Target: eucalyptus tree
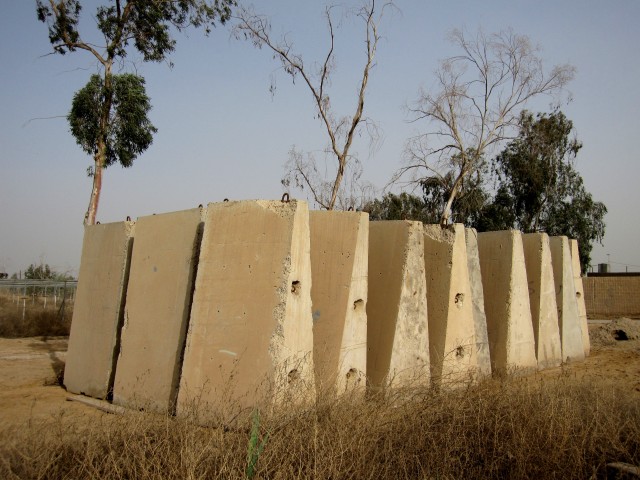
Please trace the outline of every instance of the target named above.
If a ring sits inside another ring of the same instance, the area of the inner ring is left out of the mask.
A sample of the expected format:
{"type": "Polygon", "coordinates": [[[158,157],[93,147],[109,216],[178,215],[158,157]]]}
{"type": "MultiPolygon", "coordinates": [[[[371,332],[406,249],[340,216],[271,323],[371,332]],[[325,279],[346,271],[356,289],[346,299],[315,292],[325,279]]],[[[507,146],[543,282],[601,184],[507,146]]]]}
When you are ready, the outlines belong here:
{"type": "Polygon", "coordinates": [[[85,39],[85,32],[80,31],[82,5],[80,0],[36,0],[37,18],[48,25],[49,39],[54,52],[63,55],[78,51],[85,51],[96,59],[100,68],[100,76],[93,75],[87,85],[75,95],[71,111],[68,116],[72,133],[83,150],[93,156],[93,167],[89,169],[93,182],[88,209],[85,215],[85,225],[95,224],[101,190],[103,169],[116,162],[125,167],[130,166],[135,158],[150,146],[155,129],[147,117],[150,106],[142,78],[133,74],[119,75],[113,73],[114,66],[122,64],[129,53],[136,52],[146,62],[163,62],[175,48],[174,32],[191,27],[204,27],[207,34],[217,22],[226,23],[237,0],[109,0],[96,8],[95,25],[102,40],[98,43],[85,39]]]}
{"type": "Polygon", "coordinates": [[[258,48],[264,47],[270,51],[286,73],[295,81],[299,77],[312,95],[315,112],[325,131],[328,139],[327,154],[336,161],[328,170],[335,173],[325,173],[325,169],[319,166],[314,155],[291,148],[285,174],[282,182],[286,187],[292,184],[301,189],[309,189],[314,200],[320,207],[329,210],[339,207],[347,208],[354,201],[345,194],[345,178],[349,176],[346,183],[356,184],[362,172],[361,164],[352,151],[354,137],[367,126],[375,134],[375,125],[364,116],[365,100],[370,74],[375,65],[375,57],[380,36],[378,28],[383,12],[391,3],[384,3],[381,8],[374,0],[370,0],[352,13],[361,21],[364,36],[363,61],[358,81],[354,113],[341,116],[336,115],[329,93],[332,75],[336,67],[335,51],[336,47],[336,36],[335,7],[326,7],[324,16],[328,32],[326,51],[320,62],[306,62],[301,53],[295,51],[292,40],[287,36],[275,39],[271,31],[271,23],[268,17],[256,13],[249,9],[240,9],[235,27],[236,35],[251,41],[258,48]]]}

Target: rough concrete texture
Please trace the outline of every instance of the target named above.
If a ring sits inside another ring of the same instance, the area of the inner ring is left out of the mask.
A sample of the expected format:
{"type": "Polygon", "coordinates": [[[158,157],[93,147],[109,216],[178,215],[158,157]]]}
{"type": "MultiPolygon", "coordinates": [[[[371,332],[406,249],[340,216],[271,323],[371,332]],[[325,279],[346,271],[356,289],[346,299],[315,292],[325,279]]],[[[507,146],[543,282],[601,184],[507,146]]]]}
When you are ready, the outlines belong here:
{"type": "Polygon", "coordinates": [[[568,238],[564,236],[550,237],[550,244],[556,292],[556,300],[558,311],[559,329],[562,348],[562,355],[563,361],[577,361],[584,360],[585,356],[577,302],[574,281],[572,263],[568,238]]]}
{"type": "Polygon", "coordinates": [[[368,214],[358,212],[314,211],[309,213],[312,282],[311,295],[313,310],[313,355],[316,386],[321,392],[341,393],[354,387],[365,387],[367,362],[367,288],[369,227],[368,214]]]}
{"type": "Polygon", "coordinates": [[[535,352],[535,341],[530,306],[522,238],[521,232],[514,230],[507,231],[487,232],[478,234],[478,244],[484,292],[484,300],[492,367],[493,372],[510,372],[514,369],[527,370],[538,368],[535,352]]]}
{"type": "Polygon", "coordinates": [[[431,372],[432,382],[442,385],[453,384],[474,377],[477,373],[476,342],[467,258],[464,225],[456,224],[443,229],[438,225],[424,225],[425,268],[427,287],[428,324],[431,372]]]}
{"type": "Polygon", "coordinates": [[[430,378],[429,344],[423,226],[421,222],[405,221],[377,221],[369,223],[369,300],[367,304],[367,372],[369,385],[374,388],[391,386],[428,385],[430,378]]]}
{"type": "Polygon", "coordinates": [[[536,348],[536,354],[539,369],[545,369],[560,365],[562,361],[562,355],[558,324],[558,318],[555,286],[548,235],[544,233],[531,233],[522,235],[529,291],[529,296],[536,348]]]}
{"type": "Polygon", "coordinates": [[[113,391],[113,403],[129,407],[165,412],[173,412],[177,394],[184,341],[189,315],[196,263],[204,212],[201,208],[138,218],[136,225],[136,237],[132,254],[129,283],[126,298],[125,319],[121,333],[121,345],[113,391]]]}
{"type": "Polygon", "coordinates": [[[196,414],[202,421],[217,419],[227,420],[243,410],[259,406],[266,408],[276,403],[308,400],[316,394],[314,389],[309,216],[306,202],[292,200],[291,202],[269,201],[224,202],[208,205],[183,364],[177,408],[178,415],[196,414]]]}
{"type": "Polygon", "coordinates": [[[573,273],[574,279],[574,285],[576,292],[576,298],[578,307],[578,311],[585,355],[587,357],[590,353],[590,341],[587,320],[587,316],[583,283],[582,279],[578,242],[576,239],[569,239],[573,273]]]}
{"type": "Polygon", "coordinates": [[[483,376],[491,375],[491,369],[490,350],[488,340],[487,326],[484,302],[484,296],[477,240],[477,230],[468,228],[465,231],[465,237],[467,252],[467,260],[472,301],[473,310],[474,326],[476,341],[476,350],[478,369],[478,373],[483,376]]]}
{"type": "Polygon", "coordinates": [[[124,296],[126,291],[129,271],[129,261],[133,240],[134,222],[120,222],[116,223],[92,225],[85,228],[78,286],[75,301],[64,376],[64,384],[69,392],[86,395],[101,399],[106,398],[111,391],[119,345],[119,333],[123,318],[124,296]]]}

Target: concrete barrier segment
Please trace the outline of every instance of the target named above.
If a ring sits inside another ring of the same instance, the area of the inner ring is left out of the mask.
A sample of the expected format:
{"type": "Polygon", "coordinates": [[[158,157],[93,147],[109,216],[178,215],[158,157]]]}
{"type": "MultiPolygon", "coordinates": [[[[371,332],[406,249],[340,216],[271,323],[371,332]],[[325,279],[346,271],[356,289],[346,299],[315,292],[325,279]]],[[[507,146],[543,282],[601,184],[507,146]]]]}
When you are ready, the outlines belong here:
{"type": "Polygon", "coordinates": [[[183,416],[195,415],[199,421],[227,421],[256,407],[266,408],[278,404],[307,401],[315,397],[313,365],[313,349],[309,223],[307,202],[293,200],[289,202],[257,200],[208,204],[205,222],[177,405],[177,414],[183,416]]]}
{"type": "Polygon", "coordinates": [[[196,266],[205,210],[201,208],[138,218],[136,225],[136,240],[132,252],[130,274],[126,298],[125,319],[121,333],[121,345],[113,392],[113,403],[127,407],[172,413],[175,407],[186,331],[189,318],[196,266]]]}
{"type": "Polygon", "coordinates": [[[353,388],[365,387],[367,364],[367,299],[369,226],[368,213],[331,211],[310,211],[309,216],[312,282],[311,293],[313,316],[313,351],[316,387],[322,393],[339,394],[353,388]]]}
{"type": "Polygon", "coordinates": [[[560,365],[562,361],[562,354],[558,323],[558,317],[555,286],[548,235],[544,233],[531,233],[522,235],[529,291],[529,296],[536,348],[536,354],[539,369],[551,368],[560,365]]]}
{"type": "Polygon", "coordinates": [[[535,353],[535,340],[529,298],[527,277],[521,232],[515,230],[486,232],[478,234],[478,245],[483,286],[485,311],[487,320],[487,328],[493,372],[516,372],[537,369],[537,361],[535,353]]]}
{"type": "Polygon", "coordinates": [[[367,375],[370,388],[374,390],[387,387],[398,387],[430,384],[430,367],[427,300],[424,254],[424,236],[422,223],[413,221],[376,221],[369,224],[369,299],[367,305],[367,375]]]}
{"type": "Polygon", "coordinates": [[[64,375],[64,384],[69,392],[104,399],[111,395],[119,346],[120,330],[124,315],[124,301],[129,273],[129,264],[134,232],[134,222],[119,222],[115,223],[93,225],[85,227],[78,285],[75,302],[64,375]]]}
{"type": "Polygon", "coordinates": [[[488,339],[486,317],[484,305],[484,298],[477,240],[477,232],[475,229],[465,228],[465,237],[467,252],[467,261],[469,273],[469,278],[473,310],[474,328],[476,340],[476,351],[479,376],[487,376],[491,375],[491,368],[490,351],[488,339]]]}
{"type": "Polygon", "coordinates": [[[558,310],[559,328],[562,350],[563,361],[580,361],[585,359],[585,351],[578,309],[569,242],[567,236],[555,236],[550,238],[550,244],[556,292],[556,301],[558,310]]]}
{"type": "Polygon", "coordinates": [[[584,288],[581,271],[578,241],[575,239],[569,239],[575,290],[576,290],[576,297],[578,308],[578,312],[583,341],[583,345],[586,357],[590,354],[590,341],[588,327],[584,288]]]}
{"type": "Polygon", "coordinates": [[[460,223],[443,228],[439,225],[424,225],[424,255],[427,287],[428,324],[431,379],[435,385],[454,386],[475,378],[477,374],[477,366],[476,343],[471,290],[470,288],[464,226],[460,223]]]}

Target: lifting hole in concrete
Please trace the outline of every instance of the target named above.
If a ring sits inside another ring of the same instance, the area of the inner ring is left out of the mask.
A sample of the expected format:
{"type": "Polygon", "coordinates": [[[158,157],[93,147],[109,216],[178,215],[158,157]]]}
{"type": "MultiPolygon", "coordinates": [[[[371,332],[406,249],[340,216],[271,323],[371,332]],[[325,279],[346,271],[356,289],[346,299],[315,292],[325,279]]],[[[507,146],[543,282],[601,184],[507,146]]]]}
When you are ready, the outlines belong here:
{"type": "Polygon", "coordinates": [[[288,374],[288,383],[290,384],[296,381],[300,378],[300,375],[297,369],[292,369],[288,374]]]}
{"type": "Polygon", "coordinates": [[[347,388],[351,388],[356,386],[360,381],[360,378],[358,374],[358,370],[354,368],[351,368],[346,374],[346,380],[347,388]]]}
{"type": "Polygon", "coordinates": [[[462,308],[463,307],[464,299],[464,294],[462,293],[457,293],[455,296],[454,302],[458,308],[462,308]]]}
{"type": "Polygon", "coordinates": [[[299,281],[293,281],[291,287],[291,292],[295,294],[299,294],[301,286],[301,282],[299,281]]]}
{"type": "Polygon", "coordinates": [[[353,306],[354,310],[358,310],[363,308],[364,306],[364,301],[361,299],[355,300],[353,306]]]}
{"type": "Polygon", "coordinates": [[[581,292],[576,292],[576,296],[579,300],[581,297],[581,292]]]}

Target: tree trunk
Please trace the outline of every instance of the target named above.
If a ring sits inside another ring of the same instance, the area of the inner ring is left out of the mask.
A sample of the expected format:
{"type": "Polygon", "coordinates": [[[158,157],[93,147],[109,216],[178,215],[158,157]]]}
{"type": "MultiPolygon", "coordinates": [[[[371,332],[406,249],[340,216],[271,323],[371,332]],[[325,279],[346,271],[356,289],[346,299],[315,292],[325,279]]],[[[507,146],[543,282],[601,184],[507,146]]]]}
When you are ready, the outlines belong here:
{"type": "Polygon", "coordinates": [[[84,225],[94,225],[96,222],[96,218],[101,191],[103,170],[106,164],[107,134],[108,134],[110,113],[112,104],[113,95],[111,71],[111,64],[105,64],[103,102],[99,128],[98,141],[94,161],[93,184],[88,208],[85,217],[84,225]]]}

